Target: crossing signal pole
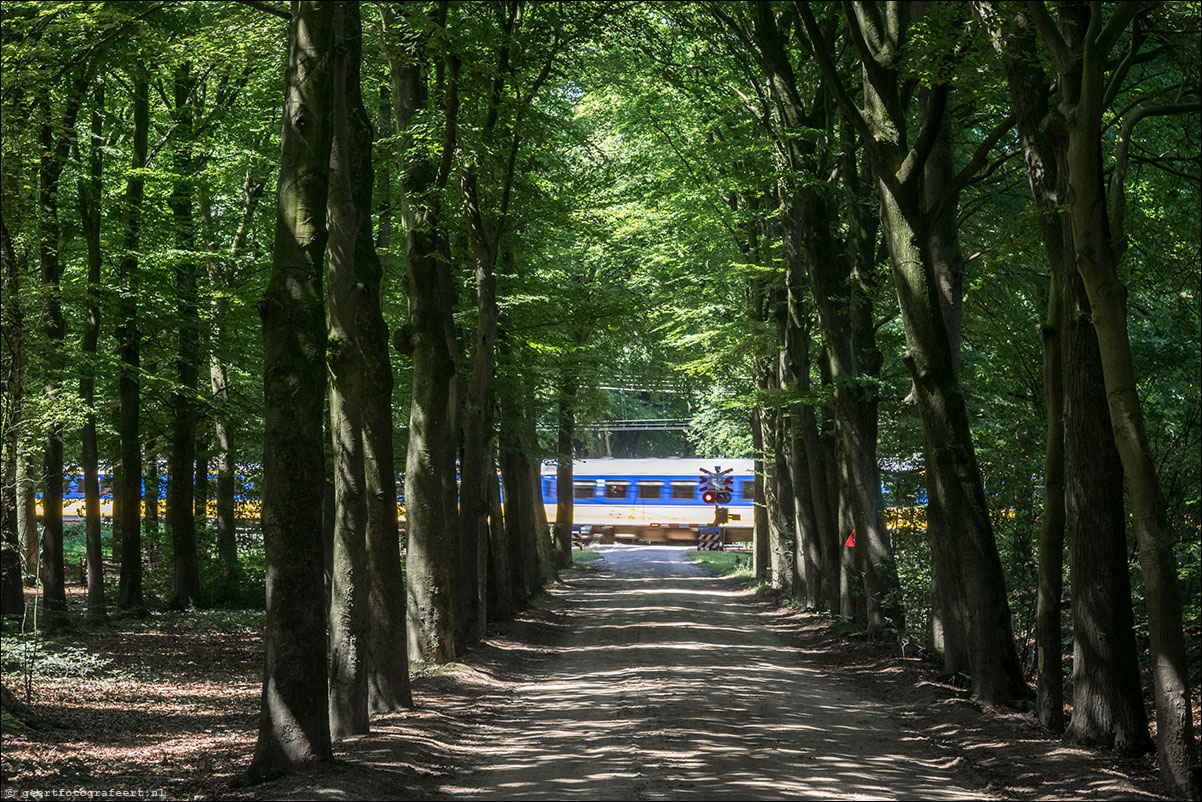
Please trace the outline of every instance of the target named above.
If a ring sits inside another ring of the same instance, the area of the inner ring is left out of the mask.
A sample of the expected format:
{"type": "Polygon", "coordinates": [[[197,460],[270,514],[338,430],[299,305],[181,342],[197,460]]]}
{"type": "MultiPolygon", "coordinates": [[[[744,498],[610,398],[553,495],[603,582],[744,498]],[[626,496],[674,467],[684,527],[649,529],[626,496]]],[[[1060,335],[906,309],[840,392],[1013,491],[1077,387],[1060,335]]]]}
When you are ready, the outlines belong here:
{"type": "Polygon", "coordinates": [[[701,467],[699,481],[702,499],[706,504],[715,504],[715,525],[722,523],[723,511],[720,506],[731,502],[733,485],[733,469],[729,468],[724,470],[715,465],[713,472],[701,467]]]}

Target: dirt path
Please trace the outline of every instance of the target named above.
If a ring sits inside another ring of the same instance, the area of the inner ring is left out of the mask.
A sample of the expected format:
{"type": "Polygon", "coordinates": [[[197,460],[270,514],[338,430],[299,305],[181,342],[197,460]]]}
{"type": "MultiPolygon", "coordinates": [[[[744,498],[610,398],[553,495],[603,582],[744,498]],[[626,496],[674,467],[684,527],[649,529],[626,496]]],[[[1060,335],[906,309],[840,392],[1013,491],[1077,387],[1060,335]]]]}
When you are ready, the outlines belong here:
{"type": "Polygon", "coordinates": [[[1029,716],[1012,711],[984,711],[934,679],[934,670],[880,643],[841,639],[820,619],[778,607],[734,581],[711,576],[688,561],[685,550],[671,547],[604,546],[605,562],[592,571],[574,571],[514,622],[504,625],[453,670],[420,678],[414,686],[418,709],[373,721],[373,735],[340,743],[338,765],[310,769],[235,797],[262,799],[479,799],[580,800],[733,799],[1159,799],[1147,762],[1119,765],[1105,755],[1061,746],[1035,727],[1029,716]]]}
{"type": "Polygon", "coordinates": [[[489,720],[491,758],[444,790],[482,797],[559,800],[592,799],[906,798],[941,799],[989,798],[977,790],[972,776],[961,776],[925,742],[908,734],[883,705],[866,702],[839,677],[806,665],[804,657],[765,625],[763,604],[728,580],[712,577],[689,562],[680,548],[618,546],[605,550],[606,568],[571,580],[557,602],[563,637],[550,658],[514,688],[511,699],[489,720]]]}

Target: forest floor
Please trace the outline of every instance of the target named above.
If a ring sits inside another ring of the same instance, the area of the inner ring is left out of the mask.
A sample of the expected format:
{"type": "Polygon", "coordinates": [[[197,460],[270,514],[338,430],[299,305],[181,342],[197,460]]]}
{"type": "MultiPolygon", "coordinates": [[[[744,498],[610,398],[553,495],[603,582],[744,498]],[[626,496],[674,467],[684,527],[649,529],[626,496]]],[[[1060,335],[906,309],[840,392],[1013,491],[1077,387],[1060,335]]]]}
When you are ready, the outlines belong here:
{"type": "MultiPolygon", "coordinates": [[[[606,561],[569,573],[516,620],[499,627],[458,664],[414,678],[415,710],[375,719],[371,735],[338,743],[335,763],[314,766],[269,784],[234,790],[230,783],[247,767],[255,739],[262,654],[256,616],[218,610],[115,621],[102,630],[77,630],[58,639],[58,652],[78,665],[74,676],[33,678],[30,699],[57,728],[11,730],[6,719],[3,746],[3,798],[112,797],[186,799],[701,799],[796,798],[851,799],[1159,799],[1151,759],[1128,760],[1062,745],[1036,726],[1030,714],[980,707],[938,679],[937,669],[891,644],[838,635],[828,619],[800,612],[690,564],[683,549],[615,546],[602,549],[606,561]]],[[[22,698],[25,681],[5,665],[4,686],[22,698]]]]}

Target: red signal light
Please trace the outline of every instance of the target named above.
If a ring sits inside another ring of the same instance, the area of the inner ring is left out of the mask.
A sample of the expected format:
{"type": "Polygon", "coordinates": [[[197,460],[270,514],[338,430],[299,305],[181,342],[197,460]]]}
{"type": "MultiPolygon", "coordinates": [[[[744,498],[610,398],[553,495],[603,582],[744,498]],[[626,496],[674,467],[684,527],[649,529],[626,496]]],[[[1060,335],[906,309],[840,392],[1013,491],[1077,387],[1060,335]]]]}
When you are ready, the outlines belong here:
{"type": "Polygon", "coordinates": [[[706,491],[702,496],[702,500],[707,504],[712,504],[716,502],[717,494],[713,491],[706,491]]]}

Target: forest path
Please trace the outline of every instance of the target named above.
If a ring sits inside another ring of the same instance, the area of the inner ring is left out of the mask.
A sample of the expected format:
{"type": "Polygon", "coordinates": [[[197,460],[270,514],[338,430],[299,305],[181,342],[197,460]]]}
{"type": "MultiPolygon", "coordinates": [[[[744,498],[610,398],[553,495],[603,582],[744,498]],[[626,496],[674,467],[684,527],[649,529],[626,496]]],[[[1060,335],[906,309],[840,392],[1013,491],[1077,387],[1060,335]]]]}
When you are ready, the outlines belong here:
{"type": "Polygon", "coordinates": [[[937,670],[912,654],[900,659],[896,646],[837,634],[825,619],[784,608],[733,580],[714,577],[689,561],[686,548],[617,545],[600,548],[606,560],[586,569],[569,571],[514,620],[498,625],[456,665],[427,672],[414,680],[415,708],[372,720],[372,734],[338,743],[335,764],[319,764],[264,785],[231,793],[229,797],[248,800],[459,800],[858,799],[1159,800],[1152,763],[1144,759],[1126,760],[1059,743],[1020,710],[983,709],[940,681],[937,670]]]}
{"type": "Polygon", "coordinates": [[[598,570],[574,573],[538,605],[546,611],[543,652],[514,684],[509,699],[490,710],[479,763],[439,790],[453,795],[540,800],[813,798],[818,799],[985,799],[979,780],[893,717],[889,705],[869,700],[838,675],[809,665],[804,651],[787,644],[775,630],[766,603],[733,581],[715,577],[690,562],[683,548],[616,545],[602,549],[607,562],[598,570]]]}

